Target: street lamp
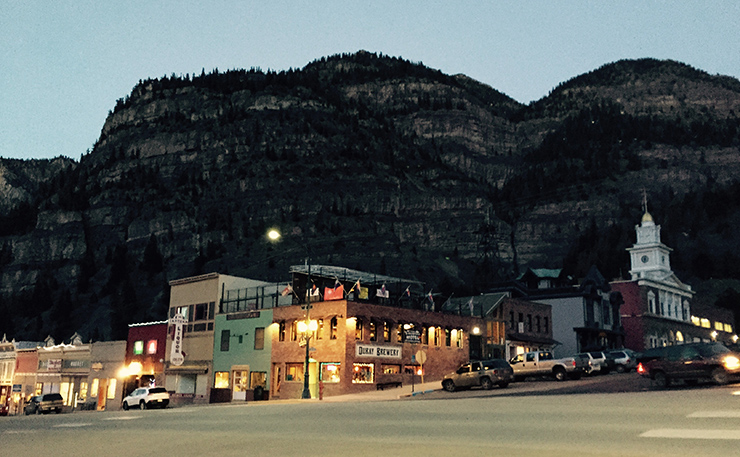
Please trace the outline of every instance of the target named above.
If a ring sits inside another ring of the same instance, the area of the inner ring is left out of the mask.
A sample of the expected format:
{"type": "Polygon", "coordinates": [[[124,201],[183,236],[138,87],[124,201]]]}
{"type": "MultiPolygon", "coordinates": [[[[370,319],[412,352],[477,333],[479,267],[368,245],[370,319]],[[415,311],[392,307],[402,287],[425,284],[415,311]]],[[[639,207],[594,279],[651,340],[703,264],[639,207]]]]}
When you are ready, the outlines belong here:
{"type": "Polygon", "coordinates": [[[299,321],[297,324],[298,331],[302,333],[306,348],[304,367],[305,367],[304,374],[304,386],[301,399],[310,399],[311,397],[309,386],[309,375],[310,353],[310,340],[314,333],[318,329],[318,324],[316,320],[310,320],[308,314],[308,308],[306,311],[306,321],[299,321]]]}

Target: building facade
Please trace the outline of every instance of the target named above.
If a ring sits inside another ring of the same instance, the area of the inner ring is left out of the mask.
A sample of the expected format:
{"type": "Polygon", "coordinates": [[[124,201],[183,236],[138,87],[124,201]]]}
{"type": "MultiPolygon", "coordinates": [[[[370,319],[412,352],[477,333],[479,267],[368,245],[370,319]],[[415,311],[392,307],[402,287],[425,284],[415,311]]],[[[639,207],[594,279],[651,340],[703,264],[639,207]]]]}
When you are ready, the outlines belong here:
{"type": "Polygon", "coordinates": [[[211,391],[214,386],[214,367],[215,325],[217,315],[226,313],[244,311],[249,307],[257,309],[270,308],[276,305],[280,294],[279,284],[213,273],[171,281],[168,334],[173,335],[180,330],[183,335],[166,339],[165,358],[165,383],[173,404],[184,403],[207,403],[211,401],[211,391]],[[254,291],[253,295],[239,297],[240,291],[254,291]],[[182,326],[172,324],[175,317],[183,322],[182,326]]]}
{"type": "Polygon", "coordinates": [[[630,273],[632,278],[628,281],[616,281],[611,283],[612,288],[622,302],[621,317],[625,330],[625,347],[640,351],[650,348],[691,342],[718,340],[730,344],[737,340],[732,324],[733,320],[731,312],[708,305],[695,313],[692,304],[695,295],[691,287],[679,280],[672,270],[670,264],[670,254],[672,250],[661,242],[661,227],[655,224],[653,218],[646,210],[639,225],[635,226],[636,234],[636,243],[626,250],[630,253],[631,268],[630,273]]]}
{"type": "Polygon", "coordinates": [[[359,392],[422,381],[438,380],[470,359],[470,333],[480,333],[483,323],[481,318],[450,315],[425,310],[401,308],[339,299],[312,303],[308,311],[301,304],[273,309],[271,398],[301,398],[304,388],[304,376],[308,371],[308,386],[311,398],[359,392]],[[301,323],[307,320],[315,325],[315,330],[302,330],[301,323]]]}

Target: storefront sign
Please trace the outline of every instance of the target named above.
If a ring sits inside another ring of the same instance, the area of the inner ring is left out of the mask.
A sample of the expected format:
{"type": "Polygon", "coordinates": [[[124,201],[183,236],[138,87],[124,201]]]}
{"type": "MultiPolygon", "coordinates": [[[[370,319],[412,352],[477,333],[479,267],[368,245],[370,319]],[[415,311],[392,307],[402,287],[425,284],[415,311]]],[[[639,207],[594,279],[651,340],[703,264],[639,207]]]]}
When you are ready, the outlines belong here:
{"type": "Polygon", "coordinates": [[[374,357],[383,358],[402,359],[402,347],[378,346],[372,345],[356,344],[356,356],[361,357],[374,357]]]}
{"type": "Polygon", "coordinates": [[[170,320],[170,325],[173,326],[171,355],[170,356],[170,361],[172,365],[179,366],[184,363],[184,355],[182,351],[183,337],[183,325],[187,322],[184,316],[176,313],[170,320]]]}
{"type": "Polygon", "coordinates": [[[62,359],[49,359],[46,365],[47,371],[54,372],[60,372],[62,367],[62,359]]]}

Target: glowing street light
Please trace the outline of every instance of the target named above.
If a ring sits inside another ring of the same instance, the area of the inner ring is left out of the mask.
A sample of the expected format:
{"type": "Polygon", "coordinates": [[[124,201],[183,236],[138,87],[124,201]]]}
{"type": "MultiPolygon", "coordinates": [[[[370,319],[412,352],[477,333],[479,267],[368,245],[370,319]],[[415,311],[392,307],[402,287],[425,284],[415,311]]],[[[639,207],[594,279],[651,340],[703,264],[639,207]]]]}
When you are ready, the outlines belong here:
{"type": "Polygon", "coordinates": [[[310,353],[310,340],[319,326],[316,320],[309,320],[307,311],[306,320],[297,322],[297,330],[302,333],[306,348],[304,366],[305,367],[304,374],[304,386],[302,394],[302,399],[310,399],[311,397],[309,386],[309,375],[310,353]]]}

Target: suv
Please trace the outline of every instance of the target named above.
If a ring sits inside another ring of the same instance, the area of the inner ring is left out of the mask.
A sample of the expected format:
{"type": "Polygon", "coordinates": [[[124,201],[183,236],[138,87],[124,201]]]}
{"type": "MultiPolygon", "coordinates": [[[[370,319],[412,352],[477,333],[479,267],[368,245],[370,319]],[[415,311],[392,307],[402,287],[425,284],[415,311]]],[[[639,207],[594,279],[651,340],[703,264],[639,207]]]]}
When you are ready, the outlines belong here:
{"type": "Polygon", "coordinates": [[[164,387],[141,387],[136,389],[130,394],[123,399],[122,404],[123,409],[127,410],[131,407],[138,407],[142,410],[155,407],[166,408],[169,403],[169,394],[164,387]]]}
{"type": "Polygon", "coordinates": [[[650,358],[640,362],[637,369],[638,373],[652,379],[661,387],[668,387],[673,381],[681,380],[687,383],[695,383],[701,380],[708,380],[720,385],[728,384],[730,378],[740,374],[740,355],[732,352],[726,347],[719,343],[692,343],[680,345],[664,347],[657,351],[653,351],[650,358]]]}
{"type": "Polygon", "coordinates": [[[45,414],[53,411],[58,414],[62,411],[64,405],[63,398],[60,393],[50,393],[48,394],[38,395],[31,398],[24,407],[24,413],[27,415],[34,414],[45,414]]]}
{"type": "Polygon", "coordinates": [[[595,374],[609,374],[610,368],[607,359],[604,353],[599,351],[594,351],[592,352],[587,352],[581,353],[576,355],[576,357],[580,357],[587,360],[586,374],[592,375],[595,374]]]}
{"type": "Polygon", "coordinates": [[[512,381],[514,376],[512,367],[505,360],[499,359],[491,359],[482,361],[475,361],[464,364],[454,372],[445,376],[442,381],[442,387],[449,392],[453,392],[459,388],[469,388],[475,386],[481,386],[485,389],[491,389],[495,384],[504,389],[512,381]]]}
{"type": "Polygon", "coordinates": [[[606,353],[607,360],[609,361],[616,371],[620,373],[629,372],[636,368],[636,361],[635,354],[628,349],[624,349],[620,350],[614,350],[606,353]]]}

